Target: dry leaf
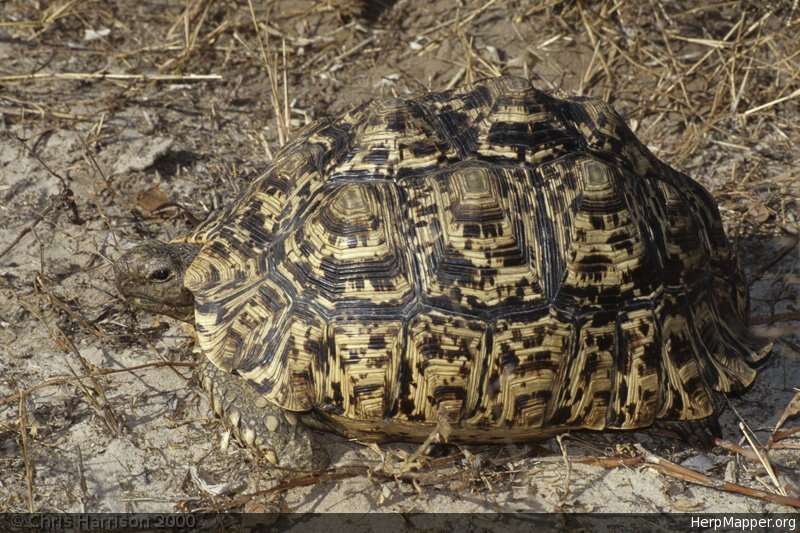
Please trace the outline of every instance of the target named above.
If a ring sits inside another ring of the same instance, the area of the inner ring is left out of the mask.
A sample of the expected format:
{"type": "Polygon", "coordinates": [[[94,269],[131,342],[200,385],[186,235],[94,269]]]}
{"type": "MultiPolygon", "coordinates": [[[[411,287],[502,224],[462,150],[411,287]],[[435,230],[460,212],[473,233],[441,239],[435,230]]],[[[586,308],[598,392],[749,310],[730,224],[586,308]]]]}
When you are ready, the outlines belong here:
{"type": "Polygon", "coordinates": [[[689,499],[688,498],[678,497],[671,501],[673,505],[678,511],[685,512],[696,512],[701,510],[705,508],[705,504],[703,502],[689,499]]]}
{"type": "Polygon", "coordinates": [[[202,477],[196,466],[190,466],[189,469],[190,478],[196,487],[207,495],[216,496],[229,495],[242,491],[246,486],[246,482],[242,479],[234,479],[225,483],[212,483],[202,477]]]}
{"type": "Polygon", "coordinates": [[[136,204],[139,209],[148,216],[153,215],[156,210],[170,203],[167,195],[162,191],[158,185],[156,185],[138,194],[136,200],[136,204]]]}
{"type": "Polygon", "coordinates": [[[751,204],[748,209],[747,215],[754,221],[758,223],[764,223],[768,221],[772,215],[772,213],[769,209],[764,206],[760,204],[751,204]]]}
{"type": "Polygon", "coordinates": [[[773,434],[789,419],[800,415],[800,391],[798,391],[793,398],[788,404],[785,409],[781,417],[777,423],[773,434]]]}

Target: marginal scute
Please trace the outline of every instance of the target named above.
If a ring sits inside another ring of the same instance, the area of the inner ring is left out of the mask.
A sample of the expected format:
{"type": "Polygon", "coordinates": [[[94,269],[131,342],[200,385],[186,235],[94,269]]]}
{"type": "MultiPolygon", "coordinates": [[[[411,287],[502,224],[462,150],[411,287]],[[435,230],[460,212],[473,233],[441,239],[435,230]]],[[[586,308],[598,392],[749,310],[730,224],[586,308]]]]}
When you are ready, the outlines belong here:
{"type": "Polygon", "coordinates": [[[703,374],[704,367],[709,355],[699,353],[696,339],[689,322],[682,296],[666,293],[656,311],[657,323],[662,337],[661,354],[661,362],[665,377],[664,383],[661,388],[662,398],[658,418],[692,420],[706,417],[713,413],[712,391],[703,374]]]}
{"type": "Polygon", "coordinates": [[[694,329],[696,338],[700,344],[699,348],[710,356],[701,359],[706,367],[706,378],[716,391],[737,392],[741,390],[744,385],[748,385],[756,378],[756,372],[748,363],[749,357],[740,357],[740,353],[748,355],[751,349],[733,335],[714,318],[719,312],[713,299],[707,299],[702,292],[698,291],[693,295],[694,299],[691,306],[691,324],[694,329]]]}
{"type": "Polygon", "coordinates": [[[257,390],[273,403],[291,411],[307,411],[313,407],[316,399],[316,390],[313,367],[321,356],[324,341],[325,323],[308,311],[295,306],[279,327],[276,335],[265,344],[264,349],[254,360],[257,364],[247,369],[239,366],[239,373],[256,385],[257,390]]]}
{"type": "Polygon", "coordinates": [[[548,424],[555,408],[557,398],[552,394],[563,377],[562,373],[567,360],[572,352],[574,326],[545,311],[545,315],[502,319],[497,322],[490,351],[488,372],[481,389],[481,405],[470,422],[474,424],[483,424],[495,427],[518,426],[522,427],[541,428],[548,424]]]}
{"type": "Polygon", "coordinates": [[[382,419],[388,410],[392,399],[396,396],[398,362],[397,355],[402,353],[404,331],[402,321],[372,322],[367,320],[359,322],[334,322],[328,329],[330,348],[329,362],[324,376],[318,376],[325,385],[321,392],[321,405],[331,405],[344,417],[359,419],[382,419]]]}
{"type": "Polygon", "coordinates": [[[619,330],[617,353],[615,390],[612,397],[611,412],[608,418],[609,425],[613,427],[644,427],[654,422],[659,402],[659,391],[661,386],[660,367],[660,358],[657,327],[652,309],[648,306],[633,308],[620,314],[618,318],[619,330]]]}
{"type": "MultiPolygon", "coordinates": [[[[519,78],[501,77],[445,92],[410,98],[379,98],[344,115],[315,124],[280,151],[264,175],[244,185],[240,198],[185,239],[203,246],[184,278],[186,287],[195,295],[198,345],[213,364],[250,382],[257,389],[256,407],[280,406],[294,427],[300,412],[312,411],[344,433],[366,439],[424,439],[445,420],[452,440],[478,442],[523,441],[574,429],[641,428],[659,419],[690,421],[714,415],[716,394],[744,390],[755,379],[755,366],[771,348],[748,332],[748,288],[712,197],[700,185],[655,158],[607,103],[588,98],[555,98],[519,78]]],[[[233,413],[217,394],[215,408],[233,413]]]]}
{"type": "Polygon", "coordinates": [[[270,368],[275,369],[272,352],[268,350],[274,329],[279,326],[289,311],[291,302],[278,285],[267,280],[242,278],[219,284],[210,290],[195,294],[195,318],[198,344],[202,351],[216,366],[228,370],[255,368],[263,369],[270,368]]]}
{"type": "Polygon", "coordinates": [[[486,358],[484,353],[486,325],[478,321],[472,321],[438,312],[419,314],[411,320],[408,333],[408,347],[401,361],[401,383],[397,416],[402,419],[415,420],[436,420],[439,415],[456,422],[476,408],[479,397],[479,383],[482,367],[486,358]]]}
{"type": "Polygon", "coordinates": [[[577,324],[575,336],[575,351],[565,360],[560,381],[554,393],[555,408],[551,420],[552,424],[561,424],[592,429],[605,429],[609,410],[614,376],[616,337],[615,316],[601,312],[577,324]]]}

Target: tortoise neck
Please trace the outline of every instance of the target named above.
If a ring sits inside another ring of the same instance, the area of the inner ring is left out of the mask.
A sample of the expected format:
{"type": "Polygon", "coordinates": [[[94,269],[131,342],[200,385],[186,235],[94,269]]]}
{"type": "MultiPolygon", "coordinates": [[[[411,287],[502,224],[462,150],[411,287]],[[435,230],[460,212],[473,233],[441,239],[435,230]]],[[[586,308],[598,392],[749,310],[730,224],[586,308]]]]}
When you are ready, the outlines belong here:
{"type": "Polygon", "coordinates": [[[170,245],[178,259],[179,258],[181,266],[181,275],[185,274],[186,271],[201,249],[201,245],[192,243],[174,243],[170,245]]]}

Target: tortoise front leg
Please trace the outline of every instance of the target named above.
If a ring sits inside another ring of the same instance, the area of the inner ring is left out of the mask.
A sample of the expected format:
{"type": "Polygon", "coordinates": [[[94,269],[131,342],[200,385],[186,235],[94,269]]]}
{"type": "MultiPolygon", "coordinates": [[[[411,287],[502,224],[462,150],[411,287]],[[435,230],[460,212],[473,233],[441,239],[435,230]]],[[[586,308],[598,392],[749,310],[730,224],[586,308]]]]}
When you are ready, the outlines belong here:
{"type": "Polygon", "coordinates": [[[209,395],[213,410],[240,442],[271,462],[282,467],[306,470],[325,468],[329,461],[327,453],[316,444],[312,431],[299,422],[297,417],[274,405],[261,396],[245,379],[220,369],[208,361],[203,361],[199,369],[200,383],[209,395]]]}

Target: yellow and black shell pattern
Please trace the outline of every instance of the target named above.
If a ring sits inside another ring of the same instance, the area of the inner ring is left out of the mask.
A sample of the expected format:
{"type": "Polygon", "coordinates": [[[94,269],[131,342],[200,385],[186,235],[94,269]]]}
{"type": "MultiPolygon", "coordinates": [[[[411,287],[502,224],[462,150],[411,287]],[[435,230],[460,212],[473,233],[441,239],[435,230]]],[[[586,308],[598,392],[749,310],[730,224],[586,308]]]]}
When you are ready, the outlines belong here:
{"type": "Polygon", "coordinates": [[[639,428],[660,419],[693,420],[713,415],[715,394],[745,389],[755,377],[754,366],[770,349],[747,335],[748,297],[745,283],[712,197],[697,183],[658,160],[638,140],[608,103],[588,98],[557,99],[519,78],[501,77],[453,91],[408,98],[378,98],[341,117],[317,123],[279,153],[268,171],[254,182],[231,207],[189,237],[204,246],[185,276],[185,286],[195,294],[197,335],[201,349],[213,363],[250,381],[265,398],[288,411],[314,411],[339,424],[344,432],[369,437],[423,438],[442,418],[449,422],[451,438],[466,441],[522,440],[573,429],[639,428]]]}

